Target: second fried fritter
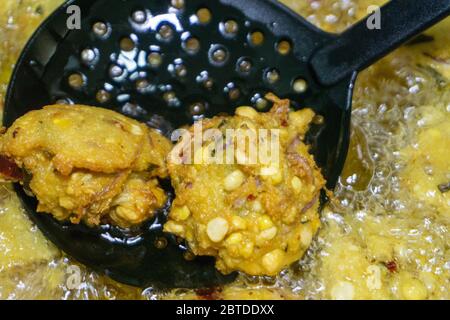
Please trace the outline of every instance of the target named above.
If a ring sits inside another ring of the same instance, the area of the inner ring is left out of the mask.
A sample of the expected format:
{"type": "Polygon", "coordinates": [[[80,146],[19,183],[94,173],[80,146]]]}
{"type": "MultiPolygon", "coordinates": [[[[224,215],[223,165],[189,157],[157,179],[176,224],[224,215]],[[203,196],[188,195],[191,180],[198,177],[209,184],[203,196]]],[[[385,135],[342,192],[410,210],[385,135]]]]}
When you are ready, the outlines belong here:
{"type": "Polygon", "coordinates": [[[290,104],[288,100],[281,100],[271,97],[276,103],[269,113],[260,113],[249,107],[238,108],[235,116],[223,116],[202,120],[201,134],[207,135],[207,129],[216,129],[218,139],[207,140],[205,136],[199,149],[181,148],[195,143],[196,131],[195,126],[189,129],[190,135],[184,136],[171,152],[168,167],[176,195],[165,230],[186,239],[194,254],[214,256],[217,260],[216,265],[221,272],[228,273],[237,270],[253,275],[275,275],[305,253],[320,225],[318,209],[318,196],[325,183],[320,171],[308,151],[308,147],[303,141],[314,114],[312,110],[306,109],[294,112],[289,110],[290,104]],[[279,160],[268,163],[244,161],[251,156],[249,152],[251,143],[242,148],[237,145],[236,139],[228,140],[227,131],[235,132],[240,129],[251,130],[260,140],[265,129],[279,130],[279,160]],[[217,156],[224,145],[226,155],[233,148],[231,162],[216,162],[217,156]]]}

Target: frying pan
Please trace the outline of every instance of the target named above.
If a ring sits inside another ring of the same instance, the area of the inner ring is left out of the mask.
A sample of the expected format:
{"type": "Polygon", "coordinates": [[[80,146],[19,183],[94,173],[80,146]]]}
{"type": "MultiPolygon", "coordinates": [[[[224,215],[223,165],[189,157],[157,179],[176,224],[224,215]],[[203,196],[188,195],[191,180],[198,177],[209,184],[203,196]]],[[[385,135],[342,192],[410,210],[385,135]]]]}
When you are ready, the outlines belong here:
{"type": "MultiPolygon", "coordinates": [[[[72,0],[63,4],[39,27],[22,52],[11,79],[5,104],[4,125],[9,127],[14,120],[31,110],[55,103],[75,103],[109,108],[144,122],[169,136],[174,129],[202,118],[225,112],[231,114],[237,106],[250,105],[261,111],[268,111],[272,105],[263,97],[270,91],[283,98],[289,98],[295,108],[311,107],[323,120],[312,126],[307,138],[311,151],[327,180],[330,190],[334,187],[343,167],[348,147],[352,92],[357,73],[423,30],[447,16],[450,11],[450,0],[393,0],[376,12],[381,18],[380,29],[371,23],[375,16],[371,15],[340,35],[323,32],[278,2],[269,0],[72,0]]],[[[95,228],[58,222],[49,215],[36,213],[36,200],[26,195],[20,186],[16,189],[28,214],[48,238],[64,251],[79,261],[120,281],[134,286],[167,288],[182,287],[189,288],[217,286],[235,280],[236,274],[225,276],[215,271],[213,258],[207,257],[188,258],[185,243],[161,231],[174,195],[169,182],[163,183],[171,198],[156,217],[136,230],[124,230],[108,225],[95,228]]]]}

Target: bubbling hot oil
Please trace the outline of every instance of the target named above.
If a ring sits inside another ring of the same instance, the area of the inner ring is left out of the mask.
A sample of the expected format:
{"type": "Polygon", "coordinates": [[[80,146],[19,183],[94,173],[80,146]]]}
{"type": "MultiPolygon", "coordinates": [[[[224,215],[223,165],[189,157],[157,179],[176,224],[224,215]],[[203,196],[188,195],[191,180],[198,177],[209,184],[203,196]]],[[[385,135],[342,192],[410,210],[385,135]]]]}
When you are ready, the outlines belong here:
{"type": "MultiPolygon", "coordinates": [[[[425,60],[421,47],[404,47],[360,75],[355,89],[351,148],[344,171],[335,192],[335,198],[323,213],[323,226],[306,257],[276,278],[241,276],[239,280],[216,294],[221,298],[351,298],[361,299],[380,298],[448,298],[450,260],[448,232],[449,220],[447,207],[433,205],[437,202],[418,201],[416,196],[405,187],[405,170],[410,167],[411,155],[407,149],[417,143],[417,133],[427,129],[428,122],[449,121],[450,99],[448,92],[449,70],[440,69],[439,61],[448,57],[425,60]],[[430,112],[423,112],[425,107],[435,110],[433,119],[429,119],[430,112]]],[[[149,288],[143,290],[121,285],[86,268],[65,257],[42,236],[24,215],[12,190],[6,186],[0,186],[0,298],[99,299],[154,299],[195,297],[196,293],[189,290],[176,290],[171,293],[162,293],[149,288]]],[[[29,34],[60,0],[4,0],[5,4],[0,9],[0,41],[6,45],[0,48],[0,100],[2,100],[13,62],[21,49],[24,29],[29,34]]],[[[385,0],[333,1],[304,1],[282,0],[287,4],[316,24],[329,31],[340,31],[363,16],[368,5],[381,4],[385,0]]],[[[428,55],[450,52],[444,45],[448,40],[436,41],[435,48],[427,48],[428,55]]],[[[139,25],[147,18],[145,12],[138,12],[131,19],[139,25]]],[[[248,72],[253,65],[244,58],[238,66],[242,72],[248,72]]],[[[232,21],[223,26],[223,32],[232,36],[236,26],[232,21]]],[[[95,52],[85,51],[84,56],[87,63],[95,63],[95,52]]],[[[100,36],[108,34],[108,26],[99,24],[95,27],[100,36]]],[[[148,59],[156,66],[161,62],[156,50],[148,59]]],[[[265,102],[261,96],[256,95],[253,102],[262,110],[265,102]]],[[[424,170],[430,175],[437,175],[438,168],[428,165],[424,170]]],[[[299,78],[295,85],[296,90],[303,91],[306,85],[299,78]]],[[[183,7],[183,1],[172,1],[173,11],[183,7]]],[[[191,110],[200,115],[205,106],[193,105],[191,110]]],[[[206,74],[200,81],[207,87],[211,81],[206,74]]],[[[267,72],[268,81],[276,79],[276,72],[267,72]]],[[[106,104],[109,97],[99,92],[99,96],[106,104]]],[[[283,43],[277,50],[289,50],[289,46],[283,43]]],[[[202,21],[208,18],[208,13],[203,12],[202,21]]],[[[255,33],[254,39],[264,41],[255,33]]],[[[222,58],[220,51],[213,57],[222,58]]]]}

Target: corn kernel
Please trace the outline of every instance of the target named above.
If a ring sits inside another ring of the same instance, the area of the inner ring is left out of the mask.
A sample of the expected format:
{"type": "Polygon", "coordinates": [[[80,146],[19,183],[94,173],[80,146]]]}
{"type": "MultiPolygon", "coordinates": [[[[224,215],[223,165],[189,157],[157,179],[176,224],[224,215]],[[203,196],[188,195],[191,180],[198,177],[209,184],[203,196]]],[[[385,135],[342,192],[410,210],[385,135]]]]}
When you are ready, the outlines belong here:
{"type": "Polygon", "coordinates": [[[132,125],[131,128],[131,133],[134,135],[139,136],[143,135],[143,132],[141,127],[137,125],[132,125]]]}
{"type": "Polygon", "coordinates": [[[273,165],[272,166],[264,167],[263,166],[260,170],[260,175],[264,177],[269,177],[277,173],[278,170],[277,166],[273,165]]]}
{"type": "Polygon", "coordinates": [[[247,228],[247,224],[246,220],[238,216],[233,216],[231,220],[231,221],[233,228],[237,229],[238,230],[243,230],[247,228]]]}
{"type": "Polygon", "coordinates": [[[86,183],[93,179],[93,175],[91,174],[83,174],[82,176],[82,180],[85,184],[86,183]]]}
{"type": "Polygon", "coordinates": [[[312,241],[313,235],[312,229],[310,225],[308,224],[304,225],[303,225],[301,230],[300,233],[300,238],[301,242],[304,247],[309,247],[312,241]]]}
{"type": "Polygon", "coordinates": [[[253,203],[252,208],[253,211],[256,212],[262,212],[263,210],[263,208],[261,202],[257,200],[256,199],[253,203]]]}
{"type": "Polygon", "coordinates": [[[239,116],[246,117],[252,119],[253,119],[257,118],[258,114],[258,113],[254,108],[247,106],[244,106],[237,108],[235,114],[239,116]]]}
{"type": "Polygon", "coordinates": [[[264,167],[260,169],[260,174],[264,179],[268,180],[274,185],[280,184],[283,180],[283,176],[282,172],[278,166],[273,165],[269,167],[264,167]]]}
{"type": "Polygon", "coordinates": [[[276,236],[277,232],[277,227],[273,226],[275,227],[272,227],[262,231],[258,236],[259,239],[267,241],[271,240],[276,236]]]}
{"type": "Polygon", "coordinates": [[[278,272],[282,266],[284,256],[284,252],[280,249],[276,249],[264,255],[262,259],[262,264],[263,266],[269,274],[274,274],[278,272]]]}
{"type": "Polygon", "coordinates": [[[231,191],[235,190],[240,187],[243,183],[245,179],[245,176],[242,171],[239,170],[235,170],[226,177],[224,181],[224,186],[226,191],[231,191]]]}
{"type": "Polygon", "coordinates": [[[241,256],[245,258],[248,258],[252,256],[254,249],[254,243],[250,241],[246,241],[240,248],[239,251],[241,256]]]}
{"type": "Polygon", "coordinates": [[[219,242],[223,240],[225,237],[227,233],[229,228],[228,223],[224,218],[218,217],[209,221],[208,225],[207,226],[207,234],[211,241],[215,242],[219,242]]]}
{"type": "Polygon", "coordinates": [[[258,225],[260,230],[265,230],[270,228],[274,225],[271,219],[268,215],[264,215],[258,218],[258,225]]]}
{"type": "Polygon", "coordinates": [[[226,240],[226,244],[227,246],[236,245],[242,242],[243,238],[243,235],[240,233],[232,233],[226,240]]]}
{"type": "Polygon", "coordinates": [[[291,180],[291,184],[293,189],[296,194],[299,194],[301,191],[302,187],[302,183],[301,179],[296,176],[293,176],[295,177],[291,180]]]}
{"type": "Polygon", "coordinates": [[[174,207],[171,213],[170,212],[170,217],[176,221],[184,221],[188,219],[191,213],[188,207],[186,206],[182,206],[184,207],[174,207]]]}
{"type": "Polygon", "coordinates": [[[164,231],[167,232],[172,233],[176,235],[183,235],[184,231],[184,227],[181,225],[172,221],[168,221],[164,226],[164,231]]]}

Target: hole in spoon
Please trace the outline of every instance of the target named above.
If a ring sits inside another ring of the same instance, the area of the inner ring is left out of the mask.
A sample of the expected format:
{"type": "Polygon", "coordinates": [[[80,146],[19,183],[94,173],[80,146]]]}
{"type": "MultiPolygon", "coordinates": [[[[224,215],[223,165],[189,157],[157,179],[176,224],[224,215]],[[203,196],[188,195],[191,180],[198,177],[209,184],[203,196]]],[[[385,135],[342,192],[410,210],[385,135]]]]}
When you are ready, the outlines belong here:
{"type": "Polygon", "coordinates": [[[196,80],[197,82],[202,84],[204,88],[209,90],[213,88],[214,84],[214,80],[210,77],[208,72],[206,71],[202,71],[196,78],[196,80]]]}
{"type": "Polygon", "coordinates": [[[188,250],[189,251],[186,251],[183,255],[184,259],[187,261],[192,261],[196,258],[195,254],[188,250]]]}
{"type": "Polygon", "coordinates": [[[264,79],[267,83],[272,84],[274,84],[279,81],[280,77],[280,74],[278,70],[274,68],[273,68],[265,71],[264,75],[264,79]]]}
{"type": "Polygon", "coordinates": [[[149,81],[146,79],[139,79],[137,80],[136,81],[136,89],[140,92],[141,92],[147,89],[150,85],[149,81]]]}
{"type": "Polygon", "coordinates": [[[200,116],[204,114],[206,109],[205,104],[201,102],[195,102],[189,106],[189,114],[192,116],[196,117],[200,116]]]}
{"type": "Polygon", "coordinates": [[[257,110],[262,111],[266,110],[268,108],[269,104],[269,102],[263,97],[265,96],[259,93],[255,93],[251,99],[251,101],[253,105],[257,110]]]}
{"type": "Polygon", "coordinates": [[[117,78],[121,77],[124,73],[125,72],[123,68],[117,65],[111,65],[109,70],[109,74],[111,78],[117,78]]]}
{"type": "Polygon", "coordinates": [[[180,101],[177,96],[175,92],[170,90],[165,92],[164,91],[163,98],[169,107],[177,107],[180,105],[180,101]]]}
{"type": "Polygon", "coordinates": [[[110,29],[108,25],[104,22],[103,22],[100,21],[93,24],[92,29],[93,33],[98,37],[103,38],[107,36],[110,32],[110,29]]]}
{"type": "Polygon", "coordinates": [[[96,94],[96,99],[99,103],[103,103],[101,104],[108,102],[110,100],[111,96],[109,92],[103,89],[100,89],[96,94]]]}
{"type": "Polygon", "coordinates": [[[313,124],[318,125],[323,125],[325,123],[325,119],[324,116],[317,114],[316,114],[313,119],[313,124]]]}
{"type": "Polygon", "coordinates": [[[136,45],[135,41],[134,41],[129,37],[125,37],[120,40],[120,46],[121,50],[126,51],[124,52],[129,52],[135,49],[136,45]]]}
{"type": "Polygon", "coordinates": [[[86,80],[85,76],[79,73],[72,73],[68,78],[68,83],[71,88],[76,89],[80,89],[86,84],[86,80]]]}
{"type": "Polygon", "coordinates": [[[282,39],[284,40],[281,40],[277,43],[276,48],[277,52],[282,55],[287,55],[291,52],[292,48],[292,42],[286,39],[282,39]]]}
{"type": "Polygon", "coordinates": [[[250,73],[251,70],[253,65],[252,64],[251,60],[248,58],[243,57],[239,59],[237,63],[237,68],[238,72],[243,73],[241,74],[246,74],[250,73]]]}
{"type": "Polygon", "coordinates": [[[219,28],[221,32],[225,37],[229,38],[233,37],[238,33],[239,27],[238,23],[236,21],[232,20],[228,20],[224,22],[221,22],[219,28]]]}
{"type": "Polygon", "coordinates": [[[182,59],[176,59],[175,61],[168,66],[168,70],[173,76],[180,77],[184,77],[186,76],[188,72],[186,67],[184,64],[182,59]]]}
{"type": "Polygon", "coordinates": [[[97,49],[87,48],[81,52],[81,61],[86,65],[91,65],[95,63],[98,57],[99,52],[98,51],[97,49]]]}
{"type": "Polygon", "coordinates": [[[227,97],[231,100],[235,100],[239,99],[241,94],[240,90],[234,82],[231,82],[227,84],[228,85],[224,88],[224,92],[229,96],[227,97]]]}
{"type": "Polygon", "coordinates": [[[263,44],[264,42],[264,35],[261,31],[257,30],[258,31],[254,31],[249,34],[248,39],[251,45],[254,46],[259,46],[263,44]]]}
{"type": "Polygon", "coordinates": [[[154,244],[157,249],[165,249],[167,247],[168,243],[167,239],[164,237],[158,237],[157,239],[156,237],[154,244]]]}
{"type": "Polygon", "coordinates": [[[171,6],[174,8],[179,10],[184,8],[185,4],[185,1],[183,0],[171,0],[171,6]]]}
{"type": "Polygon", "coordinates": [[[184,50],[188,53],[193,54],[197,53],[200,49],[200,43],[198,39],[194,37],[190,36],[192,37],[188,37],[183,43],[182,46],[184,50]]]}
{"type": "Polygon", "coordinates": [[[65,97],[61,97],[55,100],[55,104],[66,105],[71,105],[75,103],[69,98],[65,97]]]}
{"type": "Polygon", "coordinates": [[[298,93],[305,93],[308,88],[308,86],[307,81],[302,78],[299,77],[294,80],[292,86],[293,90],[298,93]]]}
{"type": "Polygon", "coordinates": [[[142,24],[146,22],[147,18],[147,13],[143,10],[135,10],[131,15],[131,17],[132,21],[138,24],[142,24]]]}
{"type": "Polygon", "coordinates": [[[127,102],[123,105],[122,109],[122,113],[133,117],[137,117],[142,116],[146,114],[146,112],[142,107],[135,103],[129,102],[127,102]]]}
{"type": "Polygon", "coordinates": [[[196,15],[199,23],[204,25],[209,23],[211,20],[212,16],[211,11],[207,8],[201,8],[197,11],[196,15]]]}
{"type": "Polygon", "coordinates": [[[212,45],[209,51],[209,59],[212,64],[218,66],[223,66],[227,61],[229,56],[228,51],[224,46],[220,45],[212,45]]]}
{"type": "Polygon", "coordinates": [[[147,60],[151,67],[155,68],[159,67],[162,63],[163,58],[162,57],[161,53],[154,51],[148,55],[148,56],[147,60]]]}
{"type": "Polygon", "coordinates": [[[161,41],[166,41],[166,42],[170,41],[173,37],[174,33],[172,26],[166,23],[162,23],[158,28],[158,30],[157,39],[161,41]]]}

